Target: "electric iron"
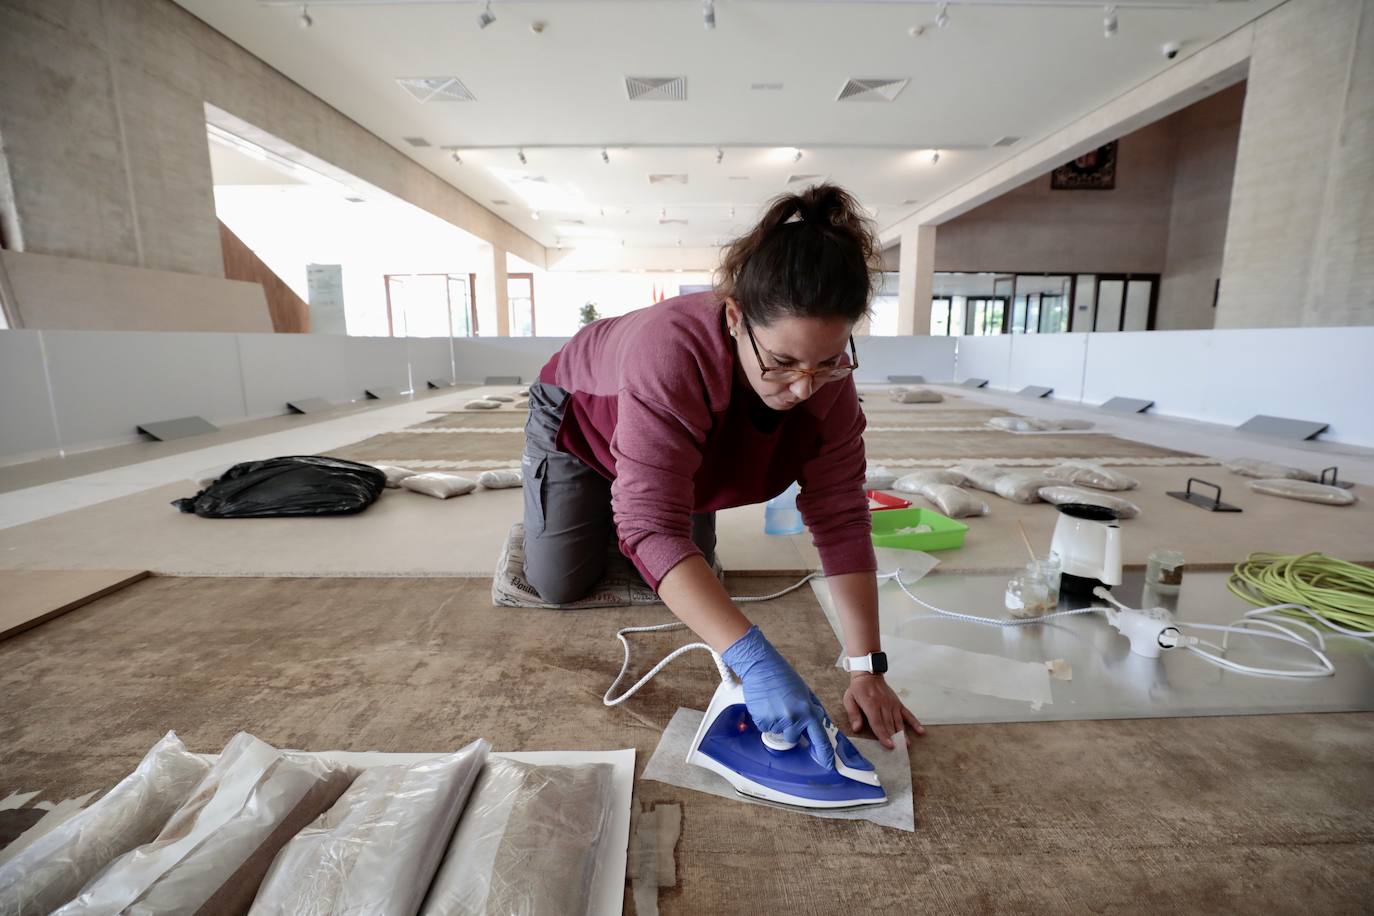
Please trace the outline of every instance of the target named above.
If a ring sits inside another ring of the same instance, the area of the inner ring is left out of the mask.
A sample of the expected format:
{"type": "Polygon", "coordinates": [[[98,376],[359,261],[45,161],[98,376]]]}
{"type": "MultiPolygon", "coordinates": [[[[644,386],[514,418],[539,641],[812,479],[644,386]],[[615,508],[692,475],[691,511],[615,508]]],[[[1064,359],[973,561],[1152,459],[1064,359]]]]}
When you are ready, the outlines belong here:
{"type": "Polygon", "coordinates": [[[760,800],[805,808],[843,808],[886,803],[887,798],[873,766],[829,720],[824,724],[835,755],[835,768],[826,770],[813,760],[805,735],[796,743],[788,743],[781,735],[760,732],[747,712],[742,684],[718,661],[723,677],[690,746],[686,762],[713,771],[726,779],[740,794],[760,800]]]}

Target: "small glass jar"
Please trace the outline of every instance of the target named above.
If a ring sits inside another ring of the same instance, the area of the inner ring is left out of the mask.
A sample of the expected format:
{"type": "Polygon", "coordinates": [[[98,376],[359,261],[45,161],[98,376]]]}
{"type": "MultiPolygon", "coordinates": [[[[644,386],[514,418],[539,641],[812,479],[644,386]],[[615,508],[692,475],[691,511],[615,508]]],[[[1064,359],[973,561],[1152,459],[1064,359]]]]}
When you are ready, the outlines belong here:
{"type": "Polygon", "coordinates": [[[1145,582],[1146,586],[1161,595],[1178,595],[1185,569],[1184,556],[1180,551],[1166,548],[1156,548],[1149,555],[1147,559],[1145,582]]]}
{"type": "Polygon", "coordinates": [[[1028,571],[1011,578],[1008,582],[1004,602],[1006,609],[1015,617],[1033,617],[1040,616],[1053,609],[1056,603],[1050,600],[1050,585],[1040,573],[1028,571]]]}
{"type": "Polygon", "coordinates": [[[1045,582],[1048,590],[1048,603],[1051,610],[1058,605],[1062,571],[1061,561],[1058,555],[1054,553],[1050,553],[1027,564],[1026,570],[1028,574],[1038,577],[1045,582]]]}

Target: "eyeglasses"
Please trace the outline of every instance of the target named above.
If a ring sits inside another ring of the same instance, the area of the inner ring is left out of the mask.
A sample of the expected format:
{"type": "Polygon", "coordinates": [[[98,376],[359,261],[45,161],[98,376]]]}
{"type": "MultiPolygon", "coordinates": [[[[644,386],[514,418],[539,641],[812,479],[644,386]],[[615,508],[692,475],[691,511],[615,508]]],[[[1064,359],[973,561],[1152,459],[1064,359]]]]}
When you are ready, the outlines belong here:
{"type": "Polygon", "coordinates": [[[782,384],[791,384],[805,377],[810,377],[814,383],[822,383],[844,378],[851,374],[859,365],[853,336],[849,336],[849,363],[812,369],[806,369],[765,365],[747,317],[743,323],[760,368],[761,376],[765,380],[782,384]]]}

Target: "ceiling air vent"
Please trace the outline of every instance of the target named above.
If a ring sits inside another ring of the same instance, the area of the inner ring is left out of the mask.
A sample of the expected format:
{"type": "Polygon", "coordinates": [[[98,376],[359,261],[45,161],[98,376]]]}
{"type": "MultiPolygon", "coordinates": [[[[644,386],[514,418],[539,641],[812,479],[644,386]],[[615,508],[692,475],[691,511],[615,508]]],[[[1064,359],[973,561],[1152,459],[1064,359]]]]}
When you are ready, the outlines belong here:
{"type": "Polygon", "coordinates": [[[755,82],[750,84],[750,89],[756,91],[782,91],[784,83],[780,82],[755,82]]]}
{"type": "Polygon", "coordinates": [[[684,218],[660,218],[658,222],[661,225],[689,225],[688,220],[684,218]]]}
{"type": "Polygon", "coordinates": [[[686,84],[686,77],[642,77],[626,76],[625,83],[628,99],[634,101],[673,101],[686,100],[687,95],[686,84]]]}
{"type": "Polygon", "coordinates": [[[806,183],[820,180],[823,176],[815,174],[800,174],[796,175],[791,175],[786,179],[786,184],[806,183]]]}
{"type": "Polygon", "coordinates": [[[993,141],[992,146],[995,147],[1008,147],[1020,141],[1023,138],[1012,136],[1003,136],[993,141]]]}
{"type": "Polygon", "coordinates": [[[685,185],[689,182],[687,174],[649,174],[648,179],[650,184],[680,184],[685,185]]]}
{"type": "Polygon", "coordinates": [[[908,199],[901,202],[901,206],[911,206],[920,202],[916,199],[908,199]]]}
{"type": "Polygon", "coordinates": [[[867,102],[892,102],[910,81],[906,78],[857,79],[851,78],[840,91],[836,101],[867,102]]]}
{"type": "Polygon", "coordinates": [[[422,137],[402,137],[403,140],[413,147],[420,148],[430,147],[431,143],[426,139],[422,137]]]}
{"type": "Polygon", "coordinates": [[[491,201],[492,205],[499,206],[507,206],[511,203],[505,199],[492,199],[491,201]]]}
{"type": "Polygon", "coordinates": [[[442,76],[432,77],[398,78],[397,83],[417,101],[424,103],[429,102],[454,102],[475,101],[476,97],[457,77],[442,76]]]}
{"type": "Polygon", "coordinates": [[[750,176],[729,176],[728,180],[733,181],[745,181],[750,180],[750,176]]]}

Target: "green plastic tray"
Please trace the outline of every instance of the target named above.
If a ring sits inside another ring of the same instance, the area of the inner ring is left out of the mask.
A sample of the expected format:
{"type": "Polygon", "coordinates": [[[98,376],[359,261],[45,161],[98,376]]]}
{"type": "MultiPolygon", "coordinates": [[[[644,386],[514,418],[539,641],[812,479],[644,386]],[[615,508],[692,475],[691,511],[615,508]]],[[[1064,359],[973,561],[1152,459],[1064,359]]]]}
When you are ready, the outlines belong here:
{"type": "Polygon", "coordinates": [[[963,546],[968,526],[925,507],[877,511],[872,513],[872,543],[880,547],[928,551],[955,549],[963,546]],[[903,534],[892,533],[898,530],[923,524],[928,525],[933,530],[927,533],[903,534]]]}

